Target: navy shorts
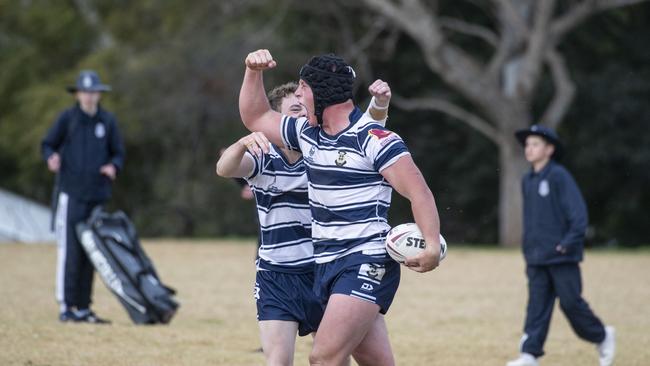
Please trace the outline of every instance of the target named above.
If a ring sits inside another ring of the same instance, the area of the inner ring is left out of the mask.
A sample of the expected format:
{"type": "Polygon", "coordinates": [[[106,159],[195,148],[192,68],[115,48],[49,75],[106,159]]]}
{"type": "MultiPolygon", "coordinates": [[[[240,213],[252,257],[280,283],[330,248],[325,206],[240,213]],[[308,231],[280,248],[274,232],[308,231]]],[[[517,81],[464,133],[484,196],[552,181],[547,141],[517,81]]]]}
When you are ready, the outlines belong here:
{"type": "Polygon", "coordinates": [[[299,335],[304,336],[316,331],[324,313],[324,307],[313,292],[314,278],[314,273],[295,274],[270,271],[257,271],[254,295],[256,300],[257,314],[258,321],[271,320],[297,321],[299,335]]]}
{"type": "Polygon", "coordinates": [[[380,308],[380,313],[386,314],[393,300],[399,286],[401,265],[387,256],[383,257],[371,256],[360,253],[353,253],[330,262],[316,265],[316,276],[314,288],[324,307],[332,294],[344,294],[377,304],[380,308]]]}

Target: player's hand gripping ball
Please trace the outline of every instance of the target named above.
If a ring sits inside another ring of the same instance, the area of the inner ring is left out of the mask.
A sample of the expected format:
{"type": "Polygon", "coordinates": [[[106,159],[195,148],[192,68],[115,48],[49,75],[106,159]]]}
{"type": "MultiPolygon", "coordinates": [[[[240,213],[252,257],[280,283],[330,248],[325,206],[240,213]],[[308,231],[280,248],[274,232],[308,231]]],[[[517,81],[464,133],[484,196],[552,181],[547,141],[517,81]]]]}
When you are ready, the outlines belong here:
{"type": "MultiPolygon", "coordinates": [[[[425,249],[426,245],[425,241],[419,228],[415,223],[406,223],[393,227],[388,233],[386,239],[386,249],[389,255],[396,261],[403,264],[406,258],[414,257],[425,249]]],[[[441,261],[446,257],[447,249],[447,245],[445,240],[441,234],[440,236],[440,259],[441,261]]]]}

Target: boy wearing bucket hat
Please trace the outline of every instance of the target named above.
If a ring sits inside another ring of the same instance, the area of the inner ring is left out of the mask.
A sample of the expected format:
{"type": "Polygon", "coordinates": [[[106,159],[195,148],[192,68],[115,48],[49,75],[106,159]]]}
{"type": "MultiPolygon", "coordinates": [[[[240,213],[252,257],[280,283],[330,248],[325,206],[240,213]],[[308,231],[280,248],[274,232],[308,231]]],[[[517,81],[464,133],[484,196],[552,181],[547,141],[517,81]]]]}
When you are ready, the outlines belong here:
{"type": "Polygon", "coordinates": [[[60,305],[59,321],[67,322],[109,323],[97,316],[90,310],[92,286],[94,270],[75,233],[75,224],[88,218],[93,208],[104,203],[110,198],[112,182],[123,166],[124,154],[123,144],[115,117],[99,105],[102,92],[110,91],[110,86],[102,84],[97,73],[86,69],[80,73],[74,86],[66,87],[67,91],[74,94],[77,100],[75,105],[61,113],[42,141],[42,155],[47,164],[49,170],[57,174],[54,200],[55,204],[54,221],[58,245],[58,254],[56,280],[56,298],[60,305]]]}
{"type": "Polygon", "coordinates": [[[588,219],[585,202],[577,185],[570,173],[556,161],[562,156],[563,147],[556,133],[549,127],[534,125],[527,129],[518,131],[514,134],[525,149],[525,158],[533,167],[522,179],[524,225],[523,250],[526,263],[529,297],[524,332],[520,345],[520,357],[508,362],[506,366],[538,366],[537,359],[544,354],[543,347],[547,335],[556,298],[560,299],[560,306],[576,334],[581,338],[597,345],[601,366],[612,365],[615,352],[615,329],[605,325],[595,315],[581,295],[582,286],[579,263],[583,258],[583,241],[588,219]]]}

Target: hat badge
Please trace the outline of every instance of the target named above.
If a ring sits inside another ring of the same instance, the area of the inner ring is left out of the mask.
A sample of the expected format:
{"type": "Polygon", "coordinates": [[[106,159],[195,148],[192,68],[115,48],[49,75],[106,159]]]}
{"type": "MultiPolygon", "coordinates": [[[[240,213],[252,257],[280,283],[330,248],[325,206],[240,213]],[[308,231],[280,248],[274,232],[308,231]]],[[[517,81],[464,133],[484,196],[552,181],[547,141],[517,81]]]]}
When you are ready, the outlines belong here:
{"type": "Polygon", "coordinates": [[[85,75],[82,82],[85,88],[90,88],[92,85],[92,79],[89,75],[85,75]]]}

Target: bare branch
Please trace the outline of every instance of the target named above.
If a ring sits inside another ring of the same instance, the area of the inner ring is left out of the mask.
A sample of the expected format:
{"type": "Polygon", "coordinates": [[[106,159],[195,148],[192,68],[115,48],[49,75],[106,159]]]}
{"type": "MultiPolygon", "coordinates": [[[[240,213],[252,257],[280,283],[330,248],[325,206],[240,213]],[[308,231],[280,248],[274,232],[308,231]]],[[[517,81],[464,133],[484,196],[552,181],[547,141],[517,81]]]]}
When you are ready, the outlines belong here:
{"type": "Polygon", "coordinates": [[[387,25],[387,20],[382,17],[376,17],[366,33],[357,40],[350,26],[349,18],[343,13],[338,11],[334,4],[330,4],[331,11],[330,12],[337,22],[339,33],[343,40],[342,44],[344,48],[341,52],[345,59],[357,65],[357,76],[362,85],[369,84],[373,75],[372,68],[366,49],[373,44],[387,25]]]}
{"type": "Polygon", "coordinates": [[[550,28],[550,32],[552,36],[553,42],[555,44],[559,43],[565,35],[586,19],[593,13],[619,7],[633,5],[639,3],[645,2],[648,0],[584,0],[575,5],[555,21],[550,28]]]}
{"type": "Polygon", "coordinates": [[[510,0],[492,0],[498,5],[499,11],[499,16],[501,20],[508,28],[512,29],[514,33],[519,34],[523,36],[527,35],[529,29],[525,20],[514,7],[510,0]]]}
{"type": "Polygon", "coordinates": [[[575,93],[575,86],[573,82],[570,78],[566,64],[562,56],[554,49],[549,48],[546,53],[545,59],[550,68],[555,89],[555,94],[548,106],[542,117],[542,123],[554,129],[561,123],[569,108],[573,100],[575,93]]]}
{"type": "Polygon", "coordinates": [[[436,17],[425,7],[417,0],[402,1],[402,6],[398,7],[390,1],[384,0],[364,0],[365,4],[370,8],[394,22],[408,34],[414,38],[426,52],[434,52],[443,42],[443,37],[440,31],[440,27],[436,22],[436,17]]]}
{"type": "Polygon", "coordinates": [[[496,34],[489,29],[485,27],[463,21],[455,18],[447,17],[440,17],[439,22],[442,27],[458,33],[479,38],[492,46],[497,47],[498,43],[498,38],[496,34]]]}
{"type": "Polygon", "coordinates": [[[410,111],[415,110],[432,110],[444,113],[466,124],[479,132],[496,144],[500,146],[502,139],[497,129],[491,125],[486,120],[447,100],[433,97],[423,98],[414,98],[408,99],[394,94],[391,100],[392,103],[402,109],[410,111]]]}
{"type": "Polygon", "coordinates": [[[483,65],[470,55],[447,41],[442,34],[437,15],[431,13],[430,9],[425,6],[418,0],[402,0],[399,7],[389,0],[364,0],[365,4],[371,9],[376,11],[394,23],[408,35],[417,42],[430,69],[437,73],[446,83],[469,99],[478,104],[489,107],[489,103],[485,103],[487,94],[493,96],[499,93],[495,83],[490,84],[483,79],[483,65]]]}
{"type": "Polygon", "coordinates": [[[547,46],[548,28],[555,6],[555,0],[536,1],[533,27],[529,35],[528,46],[522,60],[522,66],[518,73],[517,82],[517,90],[522,96],[529,97],[533,90],[541,73],[544,57],[544,52],[547,46]]]}
{"type": "Polygon", "coordinates": [[[356,42],[351,46],[349,47],[350,51],[348,55],[349,57],[356,58],[361,54],[365,53],[364,51],[374,43],[382,32],[386,29],[387,25],[386,19],[382,17],[378,17],[373,23],[369,30],[356,42]]]}
{"type": "Polygon", "coordinates": [[[348,58],[356,60],[356,62],[360,67],[360,75],[365,83],[363,84],[368,84],[372,82],[372,76],[374,73],[372,69],[372,65],[369,59],[366,49],[372,45],[386,27],[386,20],[380,16],[373,24],[366,34],[363,35],[357,42],[349,43],[346,59],[348,58]]]}
{"type": "MultiPolygon", "coordinates": [[[[498,80],[503,70],[507,63],[511,63],[516,59],[516,63],[520,65],[523,58],[521,54],[529,44],[532,31],[527,23],[542,25],[538,22],[531,22],[530,17],[533,12],[532,8],[535,2],[531,0],[519,0],[515,2],[512,0],[492,0],[496,7],[497,11],[497,16],[500,26],[500,43],[491,59],[487,68],[486,77],[492,80],[498,80]]],[[[513,78],[513,84],[520,82],[521,77],[517,76],[513,78]]],[[[545,5],[537,3],[538,6],[545,5]]],[[[548,2],[545,6],[549,6],[548,2]]]]}
{"type": "Polygon", "coordinates": [[[392,59],[395,53],[397,45],[401,32],[396,27],[392,27],[382,46],[383,51],[380,56],[380,60],[384,61],[392,59]]]}
{"type": "Polygon", "coordinates": [[[517,50],[523,47],[524,41],[528,35],[528,28],[520,14],[515,10],[512,4],[509,0],[494,0],[496,7],[496,15],[499,22],[499,27],[500,37],[499,44],[488,65],[485,76],[487,79],[494,81],[498,80],[504,66],[517,50]]]}
{"type": "Polygon", "coordinates": [[[583,0],[583,1],[575,5],[563,15],[553,22],[551,29],[551,33],[555,42],[559,42],[563,37],[567,33],[575,27],[592,13],[596,11],[596,2],[593,0],[583,0]]]}

